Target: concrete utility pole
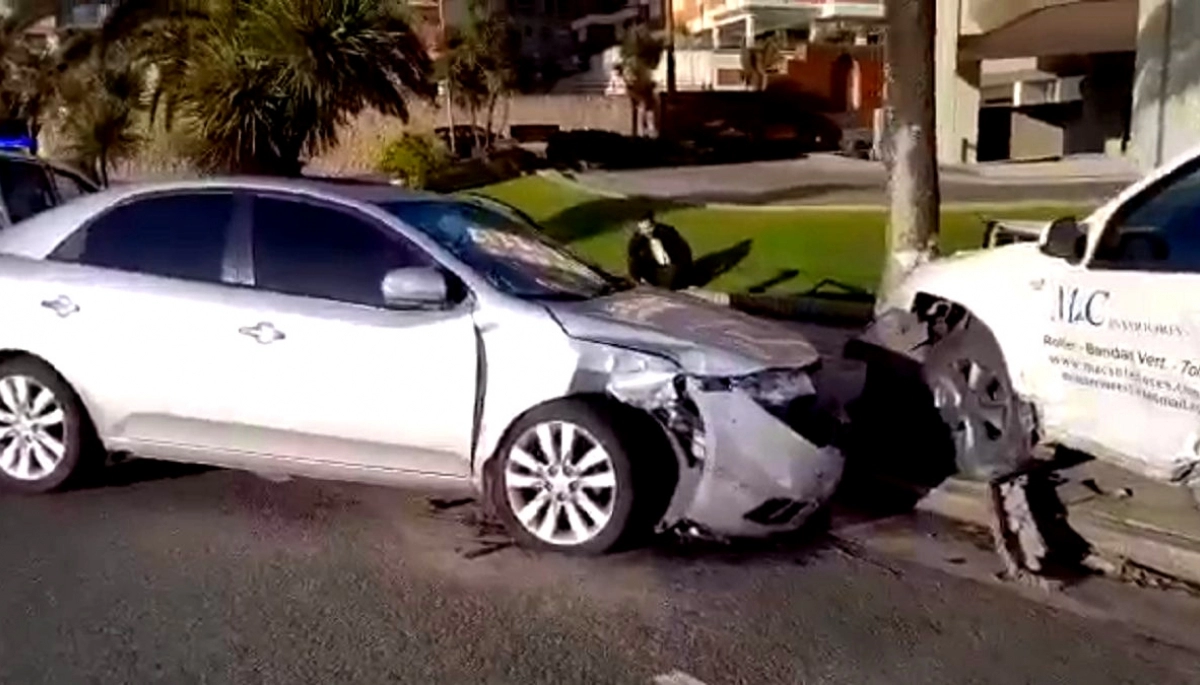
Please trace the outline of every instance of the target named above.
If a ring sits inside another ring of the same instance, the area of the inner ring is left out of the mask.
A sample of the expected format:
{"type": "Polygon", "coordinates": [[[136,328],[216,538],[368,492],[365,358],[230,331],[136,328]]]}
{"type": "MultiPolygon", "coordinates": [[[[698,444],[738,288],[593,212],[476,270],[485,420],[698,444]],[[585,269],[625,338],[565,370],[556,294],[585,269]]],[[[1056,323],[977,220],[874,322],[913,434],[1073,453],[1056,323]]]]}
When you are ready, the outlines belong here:
{"type": "Polygon", "coordinates": [[[936,254],[939,231],[940,192],[936,148],[935,75],[934,55],[936,0],[884,0],[887,23],[886,45],[886,133],[889,173],[890,207],[887,237],[887,256],[880,293],[888,293],[916,266],[936,254]]]}

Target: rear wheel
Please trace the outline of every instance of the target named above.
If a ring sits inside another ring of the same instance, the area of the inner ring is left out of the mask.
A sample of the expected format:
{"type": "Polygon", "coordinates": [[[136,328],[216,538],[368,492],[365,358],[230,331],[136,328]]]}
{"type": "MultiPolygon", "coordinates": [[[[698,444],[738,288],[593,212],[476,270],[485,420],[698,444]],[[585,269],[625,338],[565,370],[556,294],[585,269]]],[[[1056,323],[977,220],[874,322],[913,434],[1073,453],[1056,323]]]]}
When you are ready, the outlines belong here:
{"type": "Polygon", "coordinates": [[[1001,350],[992,333],[978,320],[968,316],[931,349],[926,359],[923,373],[938,412],[949,430],[959,471],[970,478],[989,480],[1012,472],[1031,459],[1032,448],[1036,440],[1029,408],[1015,393],[1001,350]]]}
{"type": "MultiPolygon", "coordinates": [[[[628,441],[618,429],[617,412],[601,404],[580,400],[566,400],[535,409],[513,425],[496,458],[500,460],[491,483],[492,501],[510,532],[524,545],[583,554],[601,554],[647,530],[671,493],[671,482],[655,475],[660,471],[654,467],[673,455],[643,449],[633,461],[628,441]]],[[[656,448],[660,441],[649,441],[656,448]]]]}
{"type": "Polygon", "coordinates": [[[18,358],[0,364],[0,486],[10,490],[31,493],[47,492],[61,487],[83,470],[85,450],[94,443],[89,439],[90,425],[78,396],[50,367],[32,358],[18,358]]]}

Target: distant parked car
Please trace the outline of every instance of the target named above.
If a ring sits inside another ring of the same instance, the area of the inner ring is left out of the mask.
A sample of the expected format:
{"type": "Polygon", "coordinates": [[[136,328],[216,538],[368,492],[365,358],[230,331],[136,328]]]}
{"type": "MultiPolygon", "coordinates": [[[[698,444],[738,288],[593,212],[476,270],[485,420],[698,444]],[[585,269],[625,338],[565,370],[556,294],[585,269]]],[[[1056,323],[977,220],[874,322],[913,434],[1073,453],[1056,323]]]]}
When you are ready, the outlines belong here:
{"type": "Polygon", "coordinates": [[[0,227],[5,227],[33,216],[82,195],[96,192],[97,187],[78,173],[40,158],[25,153],[0,150],[0,227]]]}
{"type": "Polygon", "coordinates": [[[653,527],[726,536],[760,535],[796,528],[831,496],[843,467],[828,417],[817,407],[811,372],[821,359],[795,330],[679,294],[636,286],[582,261],[520,215],[495,201],[413,194],[385,184],[213,179],[115,188],[63,205],[0,233],[0,482],[28,493],[51,490],[87,470],[105,450],[280,474],[469,490],[482,494],[521,543],[596,554],[653,527]]]}

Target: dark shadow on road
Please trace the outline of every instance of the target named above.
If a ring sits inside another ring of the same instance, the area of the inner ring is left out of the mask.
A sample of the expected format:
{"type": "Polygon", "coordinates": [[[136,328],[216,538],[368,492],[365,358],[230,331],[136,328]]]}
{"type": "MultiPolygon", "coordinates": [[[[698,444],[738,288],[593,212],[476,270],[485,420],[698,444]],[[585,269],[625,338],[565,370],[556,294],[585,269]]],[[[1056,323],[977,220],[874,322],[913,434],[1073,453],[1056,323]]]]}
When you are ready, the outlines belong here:
{"type": "Polygon", "coordinates": [[[689,207],[689,203],[675,200],[644,197],[606,198],[591,201],[570,207],[541,222],[548,236],[559,241],[572,242],[631,226],[648,213],[656,213],[689,207]]]}
{"type": "Polygon", "coordinates": [[[744,260],[750,253],[752,245],[752,239],[745,239],[725,249],[707,254],[695,260],[690,279],[690,285],[700,287],[707,285],[723,274],[731,270],[744,260]]]}
{"type": "Polygon", "coordinates": [[[219,469],[208,465],[178,463],[136,458],[131,458],[107,466],[98,472],[91,480],[73,489],[79,490],[124,487],[144,482],[184,478],[214,471],[219,469]]]}
{"type": "Polygon", "coordinates": [[[845,473],[836,500],[838,505],[866,518],[884,517],[911,511],[919,500],[956,472],[954,448],[949,431],[936,410],[931,393],[921,377],[919,369],[872,363],[868,368],[862,394],[845,408],[849,419],[840,437],[840,446],[846,459],[845,473]]]}

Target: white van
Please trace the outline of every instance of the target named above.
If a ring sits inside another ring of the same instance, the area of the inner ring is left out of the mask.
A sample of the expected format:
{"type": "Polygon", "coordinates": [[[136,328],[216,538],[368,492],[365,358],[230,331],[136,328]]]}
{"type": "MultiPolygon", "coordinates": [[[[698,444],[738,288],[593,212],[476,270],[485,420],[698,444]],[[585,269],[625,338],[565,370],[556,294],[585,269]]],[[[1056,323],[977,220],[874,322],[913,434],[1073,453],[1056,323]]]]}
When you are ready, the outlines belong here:
{"type": "Polygon", "coordinates": [[[1033,457],[1035,444],[1060,445],[1087,453],[1152,478],[1179,483],[1200,484],[1200,248],[1200,152],[1198,148],[1155,171],[1082,220],[1062,219],[1042,227],[1037,240],[957,255],[921,266],[894,291],[880,296],[873,326],[856,342],[863,357],[884,349],[886,359],[916,363],[952,438],[957,465],[965,474],[986,479],[1012,472],[1033,457]]]}

